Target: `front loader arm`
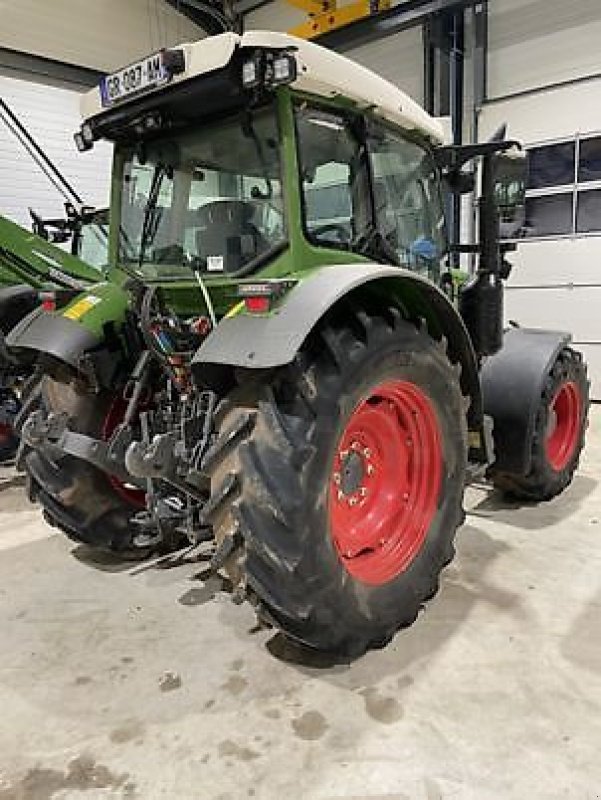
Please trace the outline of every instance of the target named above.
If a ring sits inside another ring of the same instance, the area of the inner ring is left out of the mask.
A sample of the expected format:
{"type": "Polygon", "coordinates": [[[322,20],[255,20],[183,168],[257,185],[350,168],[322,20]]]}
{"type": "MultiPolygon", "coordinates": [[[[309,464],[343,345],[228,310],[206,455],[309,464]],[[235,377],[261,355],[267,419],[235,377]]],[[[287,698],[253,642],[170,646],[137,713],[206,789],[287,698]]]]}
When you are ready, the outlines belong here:
{"type": "Polygon", "coordinates": [[[100,276],[97,270],[76,257],[0,215],[0,276],[3,284],[24,282],[35,288],[53,286],[80,290],[90,283],[97,282],[100,276]]]}

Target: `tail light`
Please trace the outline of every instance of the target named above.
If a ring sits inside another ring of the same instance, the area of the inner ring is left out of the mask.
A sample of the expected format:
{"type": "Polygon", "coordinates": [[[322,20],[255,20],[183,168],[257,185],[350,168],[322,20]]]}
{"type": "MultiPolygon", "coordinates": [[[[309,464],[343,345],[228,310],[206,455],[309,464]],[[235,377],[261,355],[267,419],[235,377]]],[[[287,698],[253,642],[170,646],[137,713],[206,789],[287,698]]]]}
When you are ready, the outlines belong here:
{"type": "Polygon", "coordinates": [[[41,306],[44,311],[48,312],[52,312],[56,310],[56,296],[54,292],[47,291],[49,292],[41,292],[39,296],[41,302],[41,306]]]}
{"type": "Polygon", "coordinates": [[[238,285],[238,296],[242,298],[246,312],[250,314],[266,314],[271,310],[272,304],[280,299],[295,285],[295,281],[287,280],[269,280],[264,282],[242,283],[238,285]]]}

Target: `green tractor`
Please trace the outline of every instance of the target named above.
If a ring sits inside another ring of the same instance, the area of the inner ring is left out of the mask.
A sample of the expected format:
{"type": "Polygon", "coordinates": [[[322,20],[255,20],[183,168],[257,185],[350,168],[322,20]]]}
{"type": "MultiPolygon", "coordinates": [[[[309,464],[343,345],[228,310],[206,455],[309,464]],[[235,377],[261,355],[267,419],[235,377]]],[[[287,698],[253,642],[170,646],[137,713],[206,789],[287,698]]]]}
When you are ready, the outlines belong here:
{"type": "Polygon", "coordinates": [[[567,333],[503,327],[503,280],[509,271],[499,239],[498,183],[513,142],[498,140],[478,145],[444,145],[442,126],[396,87],[336,53],[281,33],[229,33],[162,51],[107,77],[83,101],[84,122],[75,139],[81,151],[103,138],[115,142],[109,254],[110,280],[88,288],[60,311],[35,310],[7,338],[13,353],[36,358],[44,375],[29,395],[21,460],[47,519],[73,539],[129,557],[191,543],[211,549],[211,568],[228,574],[236,601],[250,600],[260,618],[306,646],[354,656],[388,641],[397,629],[413,622],[424,602],[436,592],[441,571],[454,555],[454,535],[464,518],[462,503],[466,483],[485,476],[504,491],[529,500],[548,500],[570,484],[582,448],[589,401],[586,370],[567,333]],[[446,265],[444,194],[471,190],[479,184],[479,244],[453,246],[478,257],[478,267],[453,300],[456,278],[446,265]]]}
{"type": "Polygon", "coordinates": [[[31,373],[31,363],[18,365],[4,347],[4,337],[19,321],[42,302],[52,305],[63,303],[89,283],[96,283],[107,268],[108,248],[108,209],[97,210],[84,204],[83,200],[36,140],[23,122],[4,99],[0,97],[0,127],[6,127],[30,157],[38,169],[64,198],[65,215],[61,218],[44,219],[30,207],[33,234],[0,215],[0,464],[10,463],[14,458],[18,445],[14,424],[20,409],[21,386],[31,373]],[[51,245],[65,245],[65,250],[51,245]]]}
{"type": "Polygon", "coordinates": [[[107,211],[87,211],[85,217],[78,216],[74,210],[65,219],[45,221],[32,212],[34,234],[0,215],[0,464],[9,463],[14,459],[18,445],[14,424],[20,409],[20,394],[22,385],[32,373],[32,360],[19,364],[5,347],[5,337],[16,324],[34,309],[43,304],[54,307],[67,302],[88,284],[97,283],[106,267],[106,256],[108,241],[107,211]],[[66,252],[53,244],[71,242],[71,253],[66,252]]]}

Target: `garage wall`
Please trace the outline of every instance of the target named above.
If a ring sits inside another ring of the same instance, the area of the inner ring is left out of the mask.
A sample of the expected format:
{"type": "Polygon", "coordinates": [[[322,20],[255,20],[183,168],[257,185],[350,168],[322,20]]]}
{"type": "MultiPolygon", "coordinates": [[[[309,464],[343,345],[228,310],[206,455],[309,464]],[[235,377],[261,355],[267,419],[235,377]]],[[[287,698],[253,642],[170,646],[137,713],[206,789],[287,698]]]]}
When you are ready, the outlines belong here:
{"type": "Polygon", "coordinates": [[[557,82],[571,80],[601,73],[601,10],[599,0],[499,0],[489,2],[489,37],[488,88],[489,98],[495,98],[530,89],[537,89],[557,82]]]}
{"type": "MultiPolygon", "coordinates": [[[[73,141],[73,133],[80,125],[79,104],[82,88],[54,81],[33,81],[30,77],[11,72],[0,72],[0,95],[28,129],[87,204],[99,207],[108,205],[112,145],[100,141],[90,152],[79,154],[73,141]]],[[[63,216],[63,199],[8,129],[0,121],[0,213],[25,226],[30,227],[29,206],[46,217],[63,216]]]]}
{"type": "Polygon", "coordinates": [[[381,39],[361,47],[348,50],[344,54],[377,73],[399,87],[413,98],[417,103],[423,103],[424,96],[423,75],[423,40],[421,27],[416,27],[381,39]]]}
{"type": "MultiPolygon", "coordinates": [[[[491,7],[490,94],[479,118],[479,138],[484,140],[503,122],[508,122],[510,135],[530,146],[544,146],[555,141],[574,141],[601,131],[601,51],[598,45],[601,35],[601,3],[577,0],[568,4],[554,0],[527,2],[520,0],[493,0],[491,7]],[[550,82],[573,81],[554,88],[544,88],[550,82]],[[525,92],[522,96],[506,97],[511,92],[525,92]]],[[[601,214],[597,233],[559,235],[521,240],[517,252],[509,256],[514,266],[506,297],[506,316],[523,324],[570,330],[578,347],[585,352],[591,370],[593,397],[601,401],[601,214]]]]}
{"type": "Polygon", "coordinates": [[[195,40],[203,36],[202,30],[162,0],[54,0],[19,0],[0,3],[2,22],[0,26],[0,46],[72,64],[90,67],[103,71],[111,71],[145,54],[182,41],[195,40]]]}
{"type": "MultiPolygon", "coordinates": [[[[345,50],[343,54],[372,70],[396,85],[418,102],[423,102],[423,46],[421,25],[353,49],[345,50]]],[[[276,0],[245,16],[245,29],[249,29],[286,31],[306,20],[306,15],[281,0],[276,0]]]]}

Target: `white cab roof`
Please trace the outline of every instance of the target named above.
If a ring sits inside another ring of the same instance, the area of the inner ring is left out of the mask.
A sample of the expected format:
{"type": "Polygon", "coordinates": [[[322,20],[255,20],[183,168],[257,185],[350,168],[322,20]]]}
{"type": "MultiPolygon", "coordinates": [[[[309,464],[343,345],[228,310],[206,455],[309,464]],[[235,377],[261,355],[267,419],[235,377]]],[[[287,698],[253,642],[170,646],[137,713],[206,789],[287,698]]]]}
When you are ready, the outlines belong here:
{"type": "MultiPolygon", "coordinates": [[[[250,31],[240,36],[233,33],[226,33],[177,46],[185,52],[186,69],[183,73],[173,76],[170,86],[226,66],[237,48],[253,48],[294,49],[298,66],[298,74],[292,88],[326,98],[343,96],[366,108],[372,108],[376,114],[405,129],[418,131],[433,143],[438,144],[444,142],[444,129],[438,120],[430,116],[413,100],[398,88],[372,71],[333,51],[308,41],[287,34],[263,31],[250,31]]],[[[84,120],[103,112],[99,89],[95,88],[82,96],[81,109],[84,120]]],[[[123,101],[119,106],[126,106],[128,101],[123,101]]]]}

